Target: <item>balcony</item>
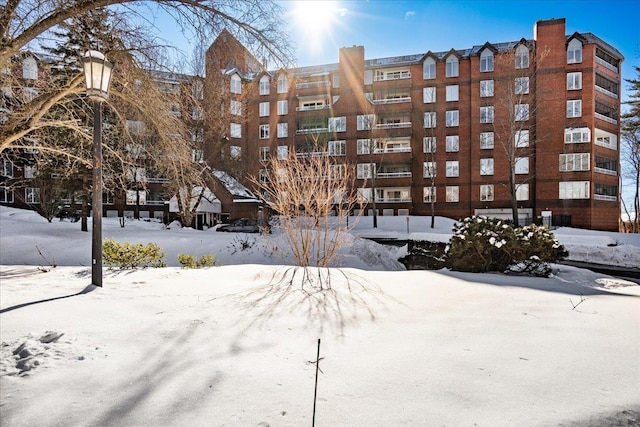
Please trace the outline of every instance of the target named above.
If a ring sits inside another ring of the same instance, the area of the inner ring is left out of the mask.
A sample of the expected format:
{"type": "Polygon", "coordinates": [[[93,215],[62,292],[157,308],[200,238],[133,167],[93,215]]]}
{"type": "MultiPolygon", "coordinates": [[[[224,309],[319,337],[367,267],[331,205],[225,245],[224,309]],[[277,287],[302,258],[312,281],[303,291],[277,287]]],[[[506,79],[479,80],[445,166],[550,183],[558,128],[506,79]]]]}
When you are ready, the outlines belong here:
{"type": "Polygon", "coordinates": [[[376,173],[376,178],[384,179],[385,178],[405,178],[413,176],[411,171],[400,171],[398,172],[380,172],[376,173]]]}
{"type": "Polygon", "coordinates": [[[613,170],[600,167],[594,167],[594,171],[597,173],[605,174],[613,176],[617,176],[618,175],[616,170],[613,170]]]}
{"type": "Polygon", "coordinates": [[[617,201],[617,196],[604,195],[598,194],[594,194],[594,199],[596,200],[609,201],[613,201],[613,202],[617,201]]]}
{"type": "Polygon", "coordinates": [[[409,121],[405,121],[403,122],[396,122],[380,123],[376,123],[375,126],[376,129],[389,129],[406,128],[410,128],[413,124],[409,121]]]}
{"type": "Polygon", "coordinates": [[[330,152],[326,151],[314,151],[312,152],[298,152],[296,153],[296,157],[300,158],[321,157],[328,156],[330,152]]]}
{"type": "Polygon", "coordinates": [[[596,112],[594,114],[596,118],[612,124],[617,125],[617,120],[609,117],[603,114],[596,112]]]}
{"type": "Polygon", "coordinates": [[[314,105],[300,106],[296,107],[296,111],[300,112],[307,111],[314,111],[328,109],[330,108],[330,105],[326,104],[322,105],[314,105]]]}
{"type": "Polygon", "coordinates": [[[411,102],[411,97],[409,96],[406,96],[402,97],[395,97],[387,98],[373,99],[372,101],[374,105],[386,105],[390,104],[409,103],[411,102]]]}
{"type": "Polygon", "coordinates": [[[410,188],[385,188],[381,189],[376,189],[376,193],[375,198],[376,202],[385,203],[400,203],[411,202],[411,193],[410,188]]]}
{"type": "Polygon", "coordinates": [[[330,87],[332,83],[328,80],[320,80],[322,81],[318,81],[302,82],[296,83],[296,89],[302,89],[321,88],[330,87]]]}
{"type": "Polygon", "coordinates": [[[599,92],[605,94],[605,95],[615,99],[618,99],[618,95],[617,94],[610,91],[597,85],[596,84],[595,89],[599,92]]]}
{"type": "Polygon", "coordinates": [[[407,79],[411,79],[411,75],[410,71],[391,71],[387,72],[381,71],[377,71],[374,77],[374,82],[390,81],[407,79]]]}
{"type": "Polygon", "coordinates": [[[170,182],[168,178],[152,177],[146,177],[146,182],[149,183],[156,183],[161,184],[170,182]]]}
{"type": "Polygon", "coordinates": [[[146,200],[146,205],[157,206],[162,206],[170,202],[167,201],[159,200],[146,200]]]}
{"type": "Polygon", "coordinates": [[[296,130],[296,135],[303,135],[314,134],[330,132],[328,127],[323,127],[321,128],[310,128],[300,129],[296,130]]]}
{"type": "Polygon", "coordinates": [[[603,66],[613,72],[617,73],[619,72],[617,67],[613,65],[601,58],[597,56],[596,57],[596,63],[603,66]]]}

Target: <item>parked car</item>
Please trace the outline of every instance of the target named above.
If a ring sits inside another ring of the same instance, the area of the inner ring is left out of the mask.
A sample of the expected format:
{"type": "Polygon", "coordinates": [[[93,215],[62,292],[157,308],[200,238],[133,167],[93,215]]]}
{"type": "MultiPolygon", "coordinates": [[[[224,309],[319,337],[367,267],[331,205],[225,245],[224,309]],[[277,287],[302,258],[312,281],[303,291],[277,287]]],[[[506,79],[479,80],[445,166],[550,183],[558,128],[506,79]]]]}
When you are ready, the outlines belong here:
{"type": "Polygon", "coordinates": [[[260,232],[260,227],[258,223],[255,219],[242,218],[231,221],[231,223],[221,225],[215,230],[221,232],[237,232],[252,233],[256,233],[260,232]]]}

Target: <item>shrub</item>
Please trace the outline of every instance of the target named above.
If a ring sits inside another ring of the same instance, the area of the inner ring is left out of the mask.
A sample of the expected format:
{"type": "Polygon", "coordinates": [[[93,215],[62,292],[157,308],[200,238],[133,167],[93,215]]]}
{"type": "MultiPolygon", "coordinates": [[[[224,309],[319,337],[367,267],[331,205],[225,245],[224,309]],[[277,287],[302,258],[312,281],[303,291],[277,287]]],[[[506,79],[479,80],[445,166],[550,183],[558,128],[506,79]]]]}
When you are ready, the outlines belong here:
{"type": "Polygon", "coordinates": [[[204,267],[208,267],[216,265],[217,261],[214,255],[203,255],[196,259],[193,255],[187,254],[178,254],[178,260],[183,268],[191,268],[191,269],[204,267]]]}
{"type": "Polygon", "coordinates": [[[480,272],[492,271],[505,272],[516,272],[541,276],[548,276],[550,270],[545,264],[561,260],[567,255],[567,251],[553,237],[546,227],[527,226],[514,229],[511,225],[500,219],[474,216],[465,219],[453,228],[454,233],[447,248],[446,265],[450,269],[459,271],[480,272]]]}
{"type": "Polygon", "coordinates": [[[140,243],[134,244],[126,243],[120,243],[110,239],[103,242],[103,261],[110,267],[115,266],[121,269],[130,269],[152,267],[166,267],[165,255],[160,246],[154,243],[148,243],[146,246],[140,243]]]}

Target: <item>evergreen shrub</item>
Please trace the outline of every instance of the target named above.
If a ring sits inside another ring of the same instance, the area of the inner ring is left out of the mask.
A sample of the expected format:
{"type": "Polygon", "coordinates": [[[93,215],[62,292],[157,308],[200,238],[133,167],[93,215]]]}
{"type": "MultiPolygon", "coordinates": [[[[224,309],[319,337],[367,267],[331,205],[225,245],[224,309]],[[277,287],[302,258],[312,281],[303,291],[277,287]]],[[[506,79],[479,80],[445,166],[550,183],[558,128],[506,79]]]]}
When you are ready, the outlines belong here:
{"type": "Polygon", "coordinates": [[[166,255],[156,243],[149,243],[145,245],[140,243],[134,244],[126,243],[119,243],[112,239],[104,240],[103,247],[103,259],[106,265],[110,267],[117,267],[121,269],[131,269],[151,267],[166,267],[165,259],[166,255]]]}
{"type": "Polygon", "coordinates": [[[182,267],[192,269],[213,266],[217,264],[217,260],[216,260],[214,255],[203,255],[197,258],[192,255],[188,254],[178,254],[178,260],[182,267]]]}

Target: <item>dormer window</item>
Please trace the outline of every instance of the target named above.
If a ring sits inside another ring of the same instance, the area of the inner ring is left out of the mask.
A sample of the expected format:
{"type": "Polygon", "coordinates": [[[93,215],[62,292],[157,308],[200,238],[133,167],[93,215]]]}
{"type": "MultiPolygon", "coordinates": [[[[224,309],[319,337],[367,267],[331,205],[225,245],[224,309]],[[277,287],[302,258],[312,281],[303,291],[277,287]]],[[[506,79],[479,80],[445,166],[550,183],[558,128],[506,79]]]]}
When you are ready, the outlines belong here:
{"type": "Polygon", "coordinates": [[[435,79],[436,77],[436,63],[434,59],[430,57],[426,59],[425,60],[423,64],[423,79],[435,79]]]}
{"type": "Polygon", "coordinates": [[[527,47],[521,44],[516,48],[515,55],[515,68],[520,69],[529,68],[529,51],[527,47]]]}
{"type": "Polygon", "coordinates": [[[236,94],[241,94],[242,92],[242,86],[240,77],[235,74],[231,76],[230,85],[230,92],[236,94]]]}
{"type": "Polygon", "coordinates": [[[458,63],[458,59],[455,55],[450,55],[446,60],[446,77],[457,77],[459,74],[458,63]]]}
{"type": "Polygon", "coordinates": [[[484,49],[480,55],[480,72],[490,72],[494,70],[494,59],[493,52],[488,49],[484,49]]]}
{"type": "Polygon", "coordinates": [[[582,44],[578,39],[573,39],[568,43],[567,54],[567,64],[582,63],[582,44]]]}
{"type": "Polygon", "coordinates": [[[259,85],[259,94],[262,95],[268,95],[270,92],[270,82],[268,77],[267,76],[263,76],[260,80],[259,85]]]}
{"type": "Polygon", "coordinates": [[[287,93],[288,91],[288,80],[286,75],[285,74],[281,74],[278,78],[277,83],[277,92],[280,93],[287,93]]]}
{"type": "Polygon", "coordinates": [[[32,57],[26,57],[23,62],[23,78],[30,80],[37,80],[38,76],[38,68],[37,61],[32,57]]]}

